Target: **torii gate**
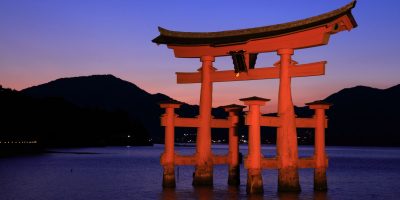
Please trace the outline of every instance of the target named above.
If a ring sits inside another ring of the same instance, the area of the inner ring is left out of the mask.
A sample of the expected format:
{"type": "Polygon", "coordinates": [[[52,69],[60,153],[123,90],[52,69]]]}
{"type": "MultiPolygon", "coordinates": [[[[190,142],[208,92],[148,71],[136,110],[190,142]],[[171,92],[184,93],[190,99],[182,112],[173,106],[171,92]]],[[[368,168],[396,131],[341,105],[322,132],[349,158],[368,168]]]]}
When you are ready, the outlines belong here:
{"type": "Polygon", "coordinates": [[[173,109],[179,107],[176,102],[160,104],[167,109],[161,124],[166,127],[165,151],[160,162],[164,165],[164,186],[175,186],[173,166],[177,164],[192,164],[196,166],[192,185],[212,185],[213,169],[214,164],[230,163],[226,157],[213,156],[211,150],[211,127],[227,128],[236,126],[234,118],[218,121],[211,116],[212,102],[212,82],[221,82],[268,79],[280,78],[278,101],[278,117],[261,117],[259,107],[269,100],[255,97],[242,99],[249,108],[249,112],[246,118],[246,123],[249,127],[249,153],[245,161],[245,166],[248,170],[247,193],[263,193],[261,169],[266,168],[278,168],[278,191],[300,191],[298,168],[310,167],[315,169],[315,176],[314,189],[319,190],[326,190],[326,175],[327,159],[325,154],[324,131],[326,124],[324,110],[330,106],[320,102],[309,103],[310,108],[316,109],[316,116],[311,119],[301,119],[295,117],[291,93],[291,77],[297,77],[316,76],[324,74],[326,61],[304,64],[299,64],[291,58],[296,49],[315,47],[327,44],[331,35],[345,30],[349,31],[358,26],[350,11],[355,7],[356,1],[352,2],[336,10],[310,18],[282,24],[246,29],[216,32],[184,32],[172,31],[159,27],[160,35],[152,41],[158,44],[165,44],[174,51],[175,57],[180,58],[199,58],[203,66],[196,72],[187,73],[177,72],[177,84],[201,83],[200,102],[200,114],[198,118],[190,119],[180,118],[175,116],[173,109]],[[198,127],[197,134],[196,154],[186,159],[182,156],[175,155],[173,148],[173,131],[175,126],[198,127]],[[316,129],[315,153],[313,158],[298,159],[298,151],[296,127],[310,127],[316,129]],[[260,150],[260,126],[270,126],[277,127],[277,157],[272,159],[262,158],[260,150]],[[271,67],[254,68],[257,53],[277,52],[281,59],[271,67]],[[227,70],[219,71],[212,66],[215,57],[232,56],[234,64],[234,70],[227,70]]]}

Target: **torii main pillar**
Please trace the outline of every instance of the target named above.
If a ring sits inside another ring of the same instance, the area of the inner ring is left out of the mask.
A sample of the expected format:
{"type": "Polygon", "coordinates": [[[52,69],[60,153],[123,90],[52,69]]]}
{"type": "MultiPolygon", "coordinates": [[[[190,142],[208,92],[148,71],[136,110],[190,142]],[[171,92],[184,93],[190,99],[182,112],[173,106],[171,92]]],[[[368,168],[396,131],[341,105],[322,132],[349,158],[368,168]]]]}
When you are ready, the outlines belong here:
{"type": "Polygon", "coordinates": [[[279,73],[280,79],[278,101],[278,116],[280,117],[281,123],[277,130],[277,156],[279,164],[278,177],[278,191],[289,191],[293,192],[301,190],[299,182],[298,167],[297,165],[298,159],[297,135],[296,130],[294,108],[291,92],[291,78],[289,72],[289,67],[292,63],[291,56],[294,52],[293,49],[279,49],[277,52],[280,57],[279,73]]]}
{"type": "Polygon", "coordinates": [[[212,62],[214,62],[214,57],[210,56],[201,57],[202,66],[200,70],[201,74],[201,85],[200,100],[199,123],[200,125],[197,130],[196,153],[197,161],[196,165],[192,184],[195,186],[204,186],[213,184],[213,168],[211,146],[211,124],[212,94],[212,90],[211,73],[213,70],[212,62]]]}

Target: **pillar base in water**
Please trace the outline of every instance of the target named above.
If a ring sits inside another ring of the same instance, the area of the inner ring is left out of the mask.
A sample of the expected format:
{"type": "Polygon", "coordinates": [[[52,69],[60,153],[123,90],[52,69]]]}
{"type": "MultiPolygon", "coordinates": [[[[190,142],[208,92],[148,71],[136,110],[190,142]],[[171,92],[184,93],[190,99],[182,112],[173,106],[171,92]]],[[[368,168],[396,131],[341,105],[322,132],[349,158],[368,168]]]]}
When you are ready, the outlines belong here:
{"type": "Polygon", "coordinates": [[[228,185],[232,186],[236,186],[240,185],[240,171],[239,166],[231,167],[230,165],[229,170],[228,185]]]}
{"type": "Polygon", "coordinates": [[[192,185],[195,186],[213,186],[213,166],[203,165],[205,166],[197,166],[195,167],[195,171],[193,175],[193,180],[192,185]]]}
{"type": "Polygon", "coordinates": [[[317,191],[327,191],[328,188],[327,185],[326,168],[315,168],[314,171],[314,190],[317,191]]]}
{"type": "Polygon", "coordinates": [[[248,169],[247,181],[246,192],[249,194],[261,194],[264,192],[263,187],[263,182],[261,172],[261,170],[248,169]]]}
{"type": "Polygon", "coordinates": [[[175,180],[174,166],[172,165],[170,166],[163,166],[163,180],[162,184],[163,188],[175,188],[176,185],[175,180]]]}
{"type": "Polygon", "coordinates": [[[299,182],[299,178],[298,169],[295,167],[288,167],[284,168],[280,168],[278,171],[278,192],[294,192],[296,193],[301,192],[301,188],[299,182]]]}

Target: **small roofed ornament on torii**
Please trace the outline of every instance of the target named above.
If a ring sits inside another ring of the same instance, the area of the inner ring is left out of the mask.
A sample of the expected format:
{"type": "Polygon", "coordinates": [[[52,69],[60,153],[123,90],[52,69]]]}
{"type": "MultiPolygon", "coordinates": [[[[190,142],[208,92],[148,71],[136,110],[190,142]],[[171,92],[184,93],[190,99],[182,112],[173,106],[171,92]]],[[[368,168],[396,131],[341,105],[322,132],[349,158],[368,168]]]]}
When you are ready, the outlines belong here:
{"type": "Polygon", "coordinates": [[[195,165],[195,170],[192,182],[194,186],[213,186],[213,166],[219,164],[229,164],[229,184],[239,185],[238,142],[237,137],[238,115],[244,108],[236,104],[224,108],[229,114],[228,119],[214,119],[211,114],[213,82],[243,81],[269,79],[279,79],[278,106],[278,116],[261,116],[260,107],[270,100],[259,97],[240,98],[249,109],[245,117],[245,125],[249,126],[248,154],[243,162],[248,171],[246,191],[250,194],[263,193],[263,183],[261,173],[262,169],[278,169],[278,192],[300,192],[298,168],[314,168],[314,189],[321,191],[327,190],[326,169],[328,165],[328,161],[325,151],[325,129],[328,125],[324,110],[329,109],[330,105],[323,102],[317,101],[307,104],[316,114],[311,118],[296,118],[294,111],[291,90],[291,78],[324,75],[326,61],[303,64],[299,64],[291,58],[295,50],[320,46],[328,44],[331,35],[345,30],[349,31],[358,26],[351,12],[357,1],[352,2],[338,9],[317,16],[282,24],[246,29],[215,32],[186,32],[172,31],[159,27],[160,35],[153,40],[154,43],[163,44],[174,51],[175,58],[199,58],[202,64],[200,70],[193,72],[177,72],[177,84],[200,83],[200,92],[199,115],[195,118],[183,118],[175,115],[174,109],[179,108],[180,103],[174,102],[165,102],[159,105],[167,110],[161,119],[161,125],[165,127],[165,151],[160,159],[164,169],[163,182],[163,187],[175,187],[175,180],[174,169],[175,165],[195,165]],[[182,156],[174,152],[174,127],[197,127],[196,154],[189,156],[182,156]],[[315,128],[315,147],[314,156],[307,158],[299,158],[296,128],[315,128]],[[262,157],[260,143],[260,130],[262,126],[277,127],[276,157],[271,158],[262,157]],[[225,155],[214,155],[211,150],[211,128],[229,128],[229,153],[225,155]],[[270,66],[254,68],[258,53],[276,52],[280,60],[270,66]],[[212,66],[216,57],[231,56],[233,64],[233,70],[218,70],[212,66]]]}

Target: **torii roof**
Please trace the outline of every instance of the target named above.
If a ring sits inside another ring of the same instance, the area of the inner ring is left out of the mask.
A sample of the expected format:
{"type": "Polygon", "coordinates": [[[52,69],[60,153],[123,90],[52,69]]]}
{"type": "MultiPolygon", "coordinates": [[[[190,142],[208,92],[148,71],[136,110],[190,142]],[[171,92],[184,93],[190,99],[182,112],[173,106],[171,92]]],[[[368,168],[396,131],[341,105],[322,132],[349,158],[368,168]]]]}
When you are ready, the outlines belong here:
{"type": "Polygon", "coordinates": [[[189,46],[206,45],[215,46],[227,44],[244,43],[250,40],[262,38],[268,38],[288,34],[299,31],[328,24],[343,16],[347,16],[349,19],[353,28],[357,27],[357,23],[351,13],[352,8],[354,8],[357,0],[353,0],[352,2],[338,9],[316,16],[291,22],[267,26],[245,29],[214,32],[187,32],[173,31],[158,27],[160,35],[151,41],[158,44],[163,44],[181,46],[189,46]]]}

